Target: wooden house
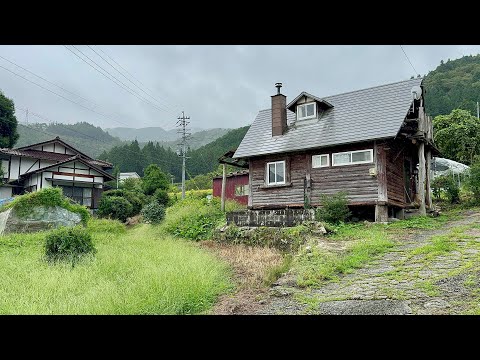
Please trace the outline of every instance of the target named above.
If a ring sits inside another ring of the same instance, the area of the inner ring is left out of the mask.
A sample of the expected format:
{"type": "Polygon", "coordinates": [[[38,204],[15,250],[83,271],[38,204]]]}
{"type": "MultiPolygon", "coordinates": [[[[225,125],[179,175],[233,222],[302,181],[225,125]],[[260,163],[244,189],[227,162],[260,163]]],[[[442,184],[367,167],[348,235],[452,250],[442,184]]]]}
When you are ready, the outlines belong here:
{"type": "Polygon", "coordinates": [[[271,97],[271,108],[260,111],[233,156],[233,160],[248,162],[249,175],[248,209],[269,209],[306,208],[321,206],[320,194],[332,194],[342,191],[347,192],[350,206],[371,209],[376,221],[385,222],[389,216],[402,217],[405,207],[418,206],[422,215],[432,206],[430,190],[430,165],[432,157],[439,154],[433,143],[433,131],[431,119],[425,112],[424,91],[421,77],[409,80],[320,98],[304,91],[287,104],[285,95],[280,93],[281,84],[277,84],[277,94],[271,97]]]}
{"type": "Polygon", "coordinates": [[[106,181],[115,179],[109,172],[114,165],[104,161],[93,159],[56,137],[55,139],[14,149],[0,148],[0,156],[3,173],[3,184],[0,188],[0,198],[2,199],[26,192],[31,192],[50,187],[62,187],[64,195],[92,209],[98,208],[98,203],[106,181]]]}

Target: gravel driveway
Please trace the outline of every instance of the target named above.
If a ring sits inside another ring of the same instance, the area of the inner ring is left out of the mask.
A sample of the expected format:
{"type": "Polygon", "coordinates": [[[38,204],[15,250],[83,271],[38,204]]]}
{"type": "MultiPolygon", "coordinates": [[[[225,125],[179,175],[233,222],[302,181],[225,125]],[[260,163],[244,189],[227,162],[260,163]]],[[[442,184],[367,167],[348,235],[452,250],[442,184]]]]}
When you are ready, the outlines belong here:
{"type": "Polygon", "coordinates": [[[366,267],[349,274],[341,276],[337,281],[328,282],[317,288],[299,288],[296,284],[295,275],[289,273],[278,280],[271,289],[269,299],[258,309],[257,314],[390,314],[394,315],[411,314],[459,314],[471,312],[473,308],[479,310],[480,264],[480,213],[469,211],[462,216],[461,220],[451,221],[439,230],[417,230],[396,241],[397,245],[393,250],[370,263],[366,267]],[[438,255],[432,254],[415,254],[415,249],[431,244],[433,236],[455,233],[455,250],[438,255]]]}

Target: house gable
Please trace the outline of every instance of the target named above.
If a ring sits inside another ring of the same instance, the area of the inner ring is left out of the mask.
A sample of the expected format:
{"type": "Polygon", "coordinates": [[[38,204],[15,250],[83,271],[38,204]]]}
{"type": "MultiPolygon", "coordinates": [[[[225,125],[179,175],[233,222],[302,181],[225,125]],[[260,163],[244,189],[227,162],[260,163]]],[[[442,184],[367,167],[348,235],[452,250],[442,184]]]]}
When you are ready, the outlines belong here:
{"type": "MultiPolygon", "coordinates": [[[[101,169],[93,165],[86,160],[80,157],[76,156],[67,160],[63,162],[58,163],[45,167],[23,174],[22,177],[26,178],[34,174],[42,172],[43,173],[49,172],[50,173],[59,173],[56,175],[63,176],[62,174],[75,174],[79,177],[87,177],[102,178],[101,180],[95,179],[92,181],[104,183],[103,178],[106,178],[106,181],[110,180],[114,180],[114,177],[101,169]]],[[[67,176],[72,176],[70,175],[64,175],[67,176]]]]}
{"type": "Polygon", "coordinates": [[[55,139],[50,140],[43,142],[22,147],[16,148],[16,150],[30,150],[48,152],[52,153],[63,154],[72,156],[76,155],[80,155],[90,160],[94,160],[92,158],[70,145],[66,143],[57,136],[55,139]]]}

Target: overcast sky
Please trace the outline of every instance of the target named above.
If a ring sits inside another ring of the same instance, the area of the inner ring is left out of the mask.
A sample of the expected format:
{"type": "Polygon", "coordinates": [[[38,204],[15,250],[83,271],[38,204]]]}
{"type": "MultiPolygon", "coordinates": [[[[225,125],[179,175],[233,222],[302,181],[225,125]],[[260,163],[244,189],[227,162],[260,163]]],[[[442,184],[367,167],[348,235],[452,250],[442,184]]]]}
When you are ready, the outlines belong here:
{"type": "MultiPolygon", "coordinates": [[[[275,82],[283,82],[282,93],[287,96],[287,103],[303,90],[320,97],[408,79],[415,73],[399,45],[339,46],[226,46],[120,46],[116,45],[76,46],[85,56],[72,47],[68,47],[86,60],[85,55],[129,87],[131,92],[137,92],[137,97],[128,92],[85,63],[62,45],[42,46],[12,46],[0,45],[0,56],[11,61],[81,97],[76,96],[53,85],[0,58],[0,90],[15,102],[18,120],[25,121],[25,112],[20,110],[29,108],[29,122],[47,122],[31,114],[38,114],[52,121],[70,123],[85,121],[104,128],[125,126],[137,128],[157,125],[170,130],[175,126],[176,118],[183,109],[190,118],[192,128],[234,128],[250,124],[259,110],[270,107],[270,96],[276,93],[275,82]],[[65,97],[85,106],[80,106],[35,85],[9,72],[3,66],[65,97]],[[99,57],[91,48],[120,70],[121,74],[99,57]],[[148,99],[150,103],[138,98],[148,99]],[[96,113],[85,108],[92,108],[96,113]]],[[[438,66],[441,60],[454,59],[467,55],[480,53],[480,46],[423,46],[403,45],[404,49],[418,73],[424,75],[438,66]]]]}

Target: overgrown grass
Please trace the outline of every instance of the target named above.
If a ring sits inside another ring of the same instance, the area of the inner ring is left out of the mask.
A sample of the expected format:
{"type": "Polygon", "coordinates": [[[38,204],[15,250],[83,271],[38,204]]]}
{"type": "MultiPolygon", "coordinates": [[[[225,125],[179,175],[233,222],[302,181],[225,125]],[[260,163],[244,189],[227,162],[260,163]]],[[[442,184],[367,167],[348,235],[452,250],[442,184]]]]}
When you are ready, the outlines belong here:
{"type": "Polygon", "coordinates": [[[387,224],[390,229],[436,229],[440,228],[448,221],[452,219],[453,214],[449,215],[441,215],[437,217],[425,216],[418,216],[403,220],[387,224]]]}
{"type": "MultiPolygon", "coordinates": [[[[160,229],[170,234],[175,236],[193,240],[202,240],[211,239],[213,231],[216,227],[225,222],[225,214],[220,209],[220,203],[219,199],[215,198],[210,201],[203,199],[187,198],[179,201],[167,209],[165,219],[160,226],[160,229]]],[[[233,201],[226,201],[226,212],[241,208],[241,205],[233,201]]]]}
{"type": "Polygon", "coordinates": [[[42,259],[45,233],[7,235],[0,237],[0,266],[2,273],[0,280],[0,314],[191,314],[205,312],[212,306],[219,294],[228,291],[232,286],[229,279],[230,271],[225,263],[217,259],[206,251],[188,242],[159,234],[155,227],[144,225],[137,226],[127,232],[124,226],[118,222],[106,220],[90,220],[88,224],[97,252],[96,256],[79,262],[74,268],[65,263],[51,264],[42,259]]]}
{"type": "Polygon", "coordinates": [[[282,274],[286,273],[290,268],[293,258],[294,257],[290,254],[286,254],[283,258],[281,264],[272,267],[268,270],[264,280],[264,284],[267,286],[271,286],[274,282],[280,278],[282,274]]]}
{"type": "Polygon", "coordinates": [[[446,235],[438,235],[431,238],[430,243],[427,244],[412,250],[411,255],[429,254],[431,256],[435,256],[444,254],[454,250],[459,246],[455,241],[455,238],[452,239],[452,234],[448,234],[446,235]]]}
{"type": "Polygon", "coordinates": [[[1,211],[11,208],[13,208],[16,214],[22,217],[28,215],[34,207],[38,206],[53,207],[58,206],[80,215],[83,223],[86,224],[91,217],[89,212],[86,207],[73,202],[73,201],[68,198],[63,196],[62,189],[58,187],[54,188],[47,188],[38,191],[15,197],[13,201],[3,206],[0,210],[1,211]]]}
{"type": "Polygon", "coordinates": [[[264,226],[251,229],[243,229],[231,223],[223,232],[217,231],[212,235],[214,240],[221,243],[232,244],[242,244],[250,246],[275,248],[285,253],[295,253],[303,243],[305,243],[307,236],[311,234],[311,227],[304,225],[299,225],[292,227],[278,228],[280,227],[266,227],[264,226]]]}
{"type": "Polygon", "coordinates": [[[386,252],[395,245],[388,236],[385,226],[379,225],[374,225],[367,228],[363,225],[359,224],[353,225],[344,225],[337,228],[337,232],[330,239],[350,242],[345,252],[329,252],[314,246],[310,252],[302,253],[296,260],[294,266],[297,276],[297,282],[299,286],[318,286],[322,281],[335,279],[340,274],[348,273],[363,266],[377,256],[386,252]]]}
{"type": "Polygon", "coordinates": [[[416,283],[416,287],[424,291],[428,296],[433,297],[437,296],[441,293],[440,292],[437,286],[435,286],[431,280],[426,280],[424,281],[423,281],[416,283]]]}

